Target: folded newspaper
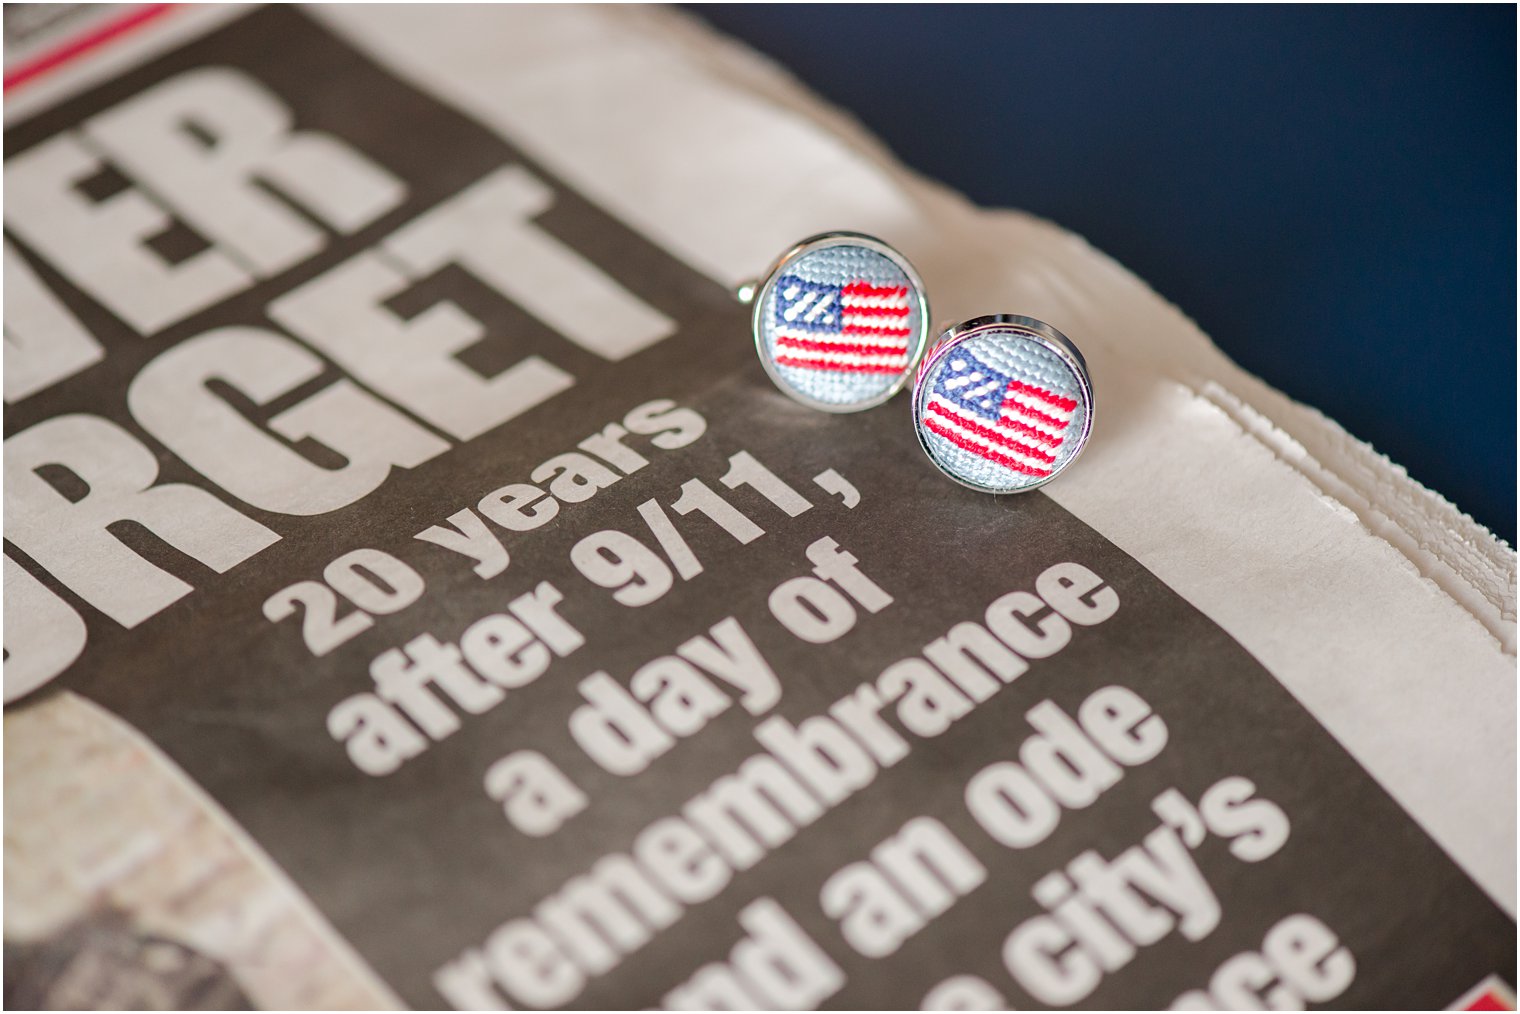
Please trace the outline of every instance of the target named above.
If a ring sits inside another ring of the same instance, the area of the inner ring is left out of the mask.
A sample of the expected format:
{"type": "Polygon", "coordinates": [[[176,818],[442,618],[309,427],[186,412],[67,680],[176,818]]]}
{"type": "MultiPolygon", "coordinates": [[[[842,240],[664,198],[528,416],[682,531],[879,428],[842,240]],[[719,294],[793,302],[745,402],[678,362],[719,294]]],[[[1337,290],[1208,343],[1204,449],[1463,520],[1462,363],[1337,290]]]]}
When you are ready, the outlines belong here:
{"type": "Polygon", "coordinates": [[[1515,554],[1339,426],[1240,371],[1176,308],[1077,236],[1018,212],[982,210],[916,176],[772,66],[679,13],[651,8],[349,6],[324,8],[8,7],[5,191],[5,987],[8,1006],[328,1008],[1484,1008],[1512,1006],[1516,969],[1515,554]],[[1084,457],[1044,490],[998,498],[953,485],[919,451],[904,397],[858,415],[828,415],[790,401],[766,379],[734,290],[800,237],[837,228],[876,234],[905,252],[926,280],[935,323],[1006,311],[1051,321],[1086,353],[1098,404],[1084,457]]]}

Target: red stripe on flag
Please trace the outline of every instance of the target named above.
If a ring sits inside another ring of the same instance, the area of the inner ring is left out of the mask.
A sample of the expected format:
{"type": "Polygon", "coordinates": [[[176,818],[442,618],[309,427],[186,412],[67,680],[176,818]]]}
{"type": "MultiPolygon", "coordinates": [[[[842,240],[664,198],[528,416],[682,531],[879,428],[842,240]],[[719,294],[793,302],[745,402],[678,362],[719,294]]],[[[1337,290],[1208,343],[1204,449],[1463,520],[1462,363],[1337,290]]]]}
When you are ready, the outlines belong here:
{"type": "Polygon", "coordinates": [[[1010,399],[1004,402],[1004,408],[1012,410],[1020,414],[1044,423],[1060,430],[1064,430],[1069,424],[1069,420],[1064,420],[1048,415],[1010,399]]]}
{"type": "Polygon", "coordinates": [[[1049,464],[1054,464],[1056,458],[1049,453],[1014,439],[978,423],[958,415],[939,403],[930,401],[926,408],[955,422],[959,426],[976,434],[991,442],[999,444],[1049,464]]]}
{"type": "Polygon", "coordinates": [[[863,355],[891,355],[902,356],[907,350],[901,345],[895,346],[885,345],[851,344],[777,336],[776,343],[778,347],[814,352],[833,352],[863,355]]]}
{"type": "Polygon", "coordinates": [[[778,356],[776,360],[777,364],[790,367],[825,370],[842,372],[883,373],[896,374],[902,372],[902,367],[872,364],[840,363],[823,360],[802,358],[790,356],[778,356]]]}
{"type": "MultiPolygon", "coordinates": [[[[1006,428],[1046,446],[1052,449],[1058,448],[1064,441],[1064,437],[1058,436],[1053,436],[1047,432],[1028,425],[1017,420],[1004,417],[997,422],[998,427],[1006,428]]],[[[937,402],[929,402],[930,407],[937,406],[937,402]]],[[[935,408],[943,414],[947,410],[935,408]]]]}
{"type": "Polygon", "coordinates": [[[176,4],[161,3],[145,5],[46,52],[6,73],[3,80],[3,89],[7,92],[76,58],[169,12],[176,4]]]}
{"type": "Polygon", "coordinates": [[[1068,412],[1075,410],[1078,404],[1075,400],[1061,396],[1047,390],[1014,379],[1009,386],[1009,390],[1018,392],[1045,402],[1068,412]]]}
{"type": "Polygon", "coordinates": [[[875,317],[906,317],[910,312],[910,308],[905,306],[899,307],[880,307],[856,306],[845,304],[842,312],[847,315],[875,317]]]}
{"type": "Polygon", "coordinates": [[[979,456],[1017,472],[1034,477],[1045,477],[1051,474],[1049,470],[1041,470],[1026,465],[998,452],[982,446],[947,429],[932,419],[925,419],[924,424],[926,428],[950,441],[954,444],[979,456]]]}
{"type": "Polygon", "coordinates": [[[843,295],[847,296],[870,297],[903,297],[907,295],[908,290],[906,286],[892,287],[880,287],[857,281],[845,285],[842,290],[843,295]]]}
{"type": "Polygon", "coordinates": [[[875,326],[851,324],[844,324],[840,329],[843,334],[863,336],[875,336],[893,338],[907,338],[912,332],[906,328],[879,327],[875,326]]]}
{"type": "Polygon", "coordinates": [[[1064,442],[1064,438],[1052,436],[1046,432],[1018,421],[1006,417],[999,420],[999,425],[1012,430],[1052,448],[1057,448],[1064,442]]]}

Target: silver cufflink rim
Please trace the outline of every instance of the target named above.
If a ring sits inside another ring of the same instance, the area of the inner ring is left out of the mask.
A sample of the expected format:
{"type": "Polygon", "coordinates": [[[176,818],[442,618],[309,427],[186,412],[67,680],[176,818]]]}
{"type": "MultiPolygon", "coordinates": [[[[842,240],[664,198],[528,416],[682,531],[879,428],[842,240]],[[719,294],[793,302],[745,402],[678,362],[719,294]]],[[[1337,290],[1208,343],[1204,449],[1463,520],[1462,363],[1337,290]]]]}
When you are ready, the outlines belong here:
{"type": "Polygon", "coordinates": [[[906,387],[915,376],[929,342],[931,329],[929,304],[922,279],[906,257],[886,242],[867,234],[849,231],[829,231],[801,240],[777,258],[759,280],[746,282],[737,288],[736,295],[740,302],[751,306],[751,329],[757,356],[770,379],[779,390],[796,402],[817,410],[835,414],[847,414],[867,410],[884,404],[906,387]],[[765,344],[763,316],[772,290],[787,266],[812,252],[833,246],[854,246],[868,249],[885,257],[904,273],[912,290],[918,314],[918,328],[910,343],[908,360],[900,376],[880,394],[869,399],[847,404],[823,402],[794,389],[780,374],[765,344]]]}
{"type": "Polygon", "coordinates": [[[1096,409],[1092,381],[1085,359],[1073,341],[1050,324],[1034,318],[1012,314],[990,314],[969,319],[945,328],[919,364],[915,375],[911,398],[912,418],[915,435],[927,458],[940,472],[958,484],[980,492],[1002,495],[1025,493],[1040,488],[1064,474],[1085,450],[1092,430],[1096,409]],[[997,488],[964,479],[947,469],[934,454],[925,434],[924,419],[929,391],[928,379],[940,362],[955,349],[992,330],[1006,331],[1010,329],[1039,344],[1061,359],[1075,377],[1081,392],[1085,409],[1082,430],[1076,437],[1076,448],[1060,466],[1049,475],[1011,489],[997,488]]]}

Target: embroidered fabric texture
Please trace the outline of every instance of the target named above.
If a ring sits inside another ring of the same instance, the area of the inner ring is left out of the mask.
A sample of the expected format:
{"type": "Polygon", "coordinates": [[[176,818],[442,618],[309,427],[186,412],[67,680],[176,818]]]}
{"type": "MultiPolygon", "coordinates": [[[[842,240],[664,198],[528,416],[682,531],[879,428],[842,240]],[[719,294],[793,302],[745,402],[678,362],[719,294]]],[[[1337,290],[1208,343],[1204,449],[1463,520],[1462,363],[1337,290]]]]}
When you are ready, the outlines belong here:
{"type": "Polygon", "coordinates": [[[932,367],[934,373],[925,382],[920,426],[932,457],[949,473],[972,484],[1004,492],[1017,491],[1056,475],[1079,451],[1089,409],[1078,378],[1061,356],[1021,332],[1013,330],[979,334],[950,351],[932,367]]]}
{"type": "Polygon", "coordinates": [[[805,397],[827,404],[845,406],[872,401],[887,392],[910,368],[910,354],[921,327],[918,295],[907,276],[891,259],[873,250],[847,244],[812,250],[788,264],[768,292],[762,312],[762,347],[780,381],[805,397]]]}

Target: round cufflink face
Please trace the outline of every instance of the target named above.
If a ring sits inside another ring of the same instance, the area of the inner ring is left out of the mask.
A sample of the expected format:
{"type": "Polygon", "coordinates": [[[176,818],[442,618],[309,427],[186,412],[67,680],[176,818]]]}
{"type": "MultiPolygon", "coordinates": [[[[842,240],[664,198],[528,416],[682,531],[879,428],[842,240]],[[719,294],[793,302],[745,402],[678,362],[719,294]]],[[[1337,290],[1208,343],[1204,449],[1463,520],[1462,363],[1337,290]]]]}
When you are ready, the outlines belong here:
{"type": "Polygon", "coordinates": [[[913,418],[918,437],[930,460],[952,479],[971,488],[992,493],[1024,492],[1050,482],[1073,462],[1087,442],[1093,419],[1093,393],[1085,362],[1070,340],[1046,323],[1009,314],[975,318],[949,329],[926,357],[913,386],[913,418]]]}
{"type": "Polygon", "coordinates": [[[753,328],[757,351],[767,373],[782,391],[807,406],[831,412],[858,411],[884,403],[907,383],[924,350],[928,333],[928,308],[921,281],[903,256],[875,238],[851,233],[830,233],[801,242],[778,261],[753,296],[753,328]]]}

